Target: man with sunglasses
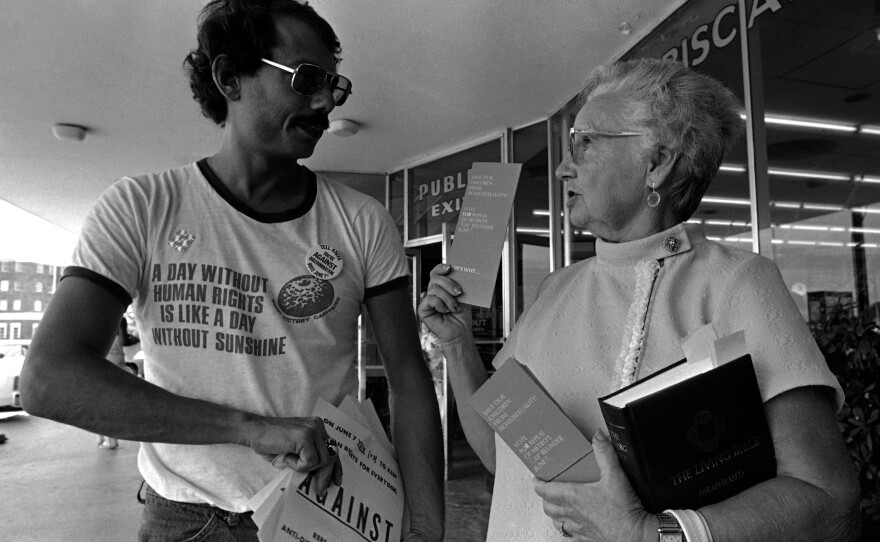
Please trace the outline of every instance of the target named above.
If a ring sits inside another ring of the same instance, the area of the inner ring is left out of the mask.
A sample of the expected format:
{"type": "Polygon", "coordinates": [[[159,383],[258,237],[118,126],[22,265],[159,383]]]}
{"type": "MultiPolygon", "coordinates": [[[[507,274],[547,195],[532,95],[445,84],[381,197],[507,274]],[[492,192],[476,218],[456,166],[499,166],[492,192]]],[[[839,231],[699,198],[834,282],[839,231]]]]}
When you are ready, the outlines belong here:
{"type": "Polygon", "coordinates": [[[336,73],[341,47],[331,26],[309,6],[290,0],[210,0],[201,14],[197,47],[185,59],[193,94],[205,115],[224,129],[219,152],[193,164],[150,175],[120,179],[104,193],[84,223],[78,246],[36,335],[22,375],[25,406],[31,413],[120,439],[142,441],[138,463],[147,486],[140,540],[258,540],[246,502],[284,466],[316,474],[313,483],[320,495],[342,475],[324,423],[310,414],[319,397],[336,404],[357,390],[358,316],[366,305],[388,377],[394,441],[409,509],[403,540],[441,540],[443,528],[443,457],[438,410],[431,377],[423,360],[408,289],[408,269],[394,221],[377,201],[310,171],[297,161],[310,156],[328,125],[328,115],[351,95],[352,81],[336,73]],[[145,381],[104,362],[123,311],[132,302],[145,354],[145,381]]]}

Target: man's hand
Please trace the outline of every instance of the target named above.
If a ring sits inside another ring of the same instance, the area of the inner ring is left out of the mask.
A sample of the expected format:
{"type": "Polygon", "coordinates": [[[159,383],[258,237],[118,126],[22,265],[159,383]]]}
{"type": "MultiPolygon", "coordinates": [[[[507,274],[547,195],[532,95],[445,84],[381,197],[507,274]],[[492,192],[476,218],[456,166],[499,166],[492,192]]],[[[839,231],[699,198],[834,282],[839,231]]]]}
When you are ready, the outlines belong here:
{"type": "Polygon", "coordinates": [[[246,444],[278,468],[290,468],[298,472],[308,472],[315,471],[314,476],[317,494],[324,497],[331,482],[337,485],[342,484],[342,468],[336,448],[326,431],[322,419],[317,417],[291,418],[279,418],[257,417],[251,421],[251,436],[246,444]]]}
{"type": "Polygon", "coordinates": [[[551,519],[555,528],[561,532],[562,527],[575,540],[604,541],[619,541],[642,540],[646,525],[651,517],[643,508],[619,463],[616,453],[607,437],[600,430],[595,433],[592,443],[601,474],[600,480],[594,483],[574,483],[534,481],[535,492],[544,500],[544,511],[551,519]]]}

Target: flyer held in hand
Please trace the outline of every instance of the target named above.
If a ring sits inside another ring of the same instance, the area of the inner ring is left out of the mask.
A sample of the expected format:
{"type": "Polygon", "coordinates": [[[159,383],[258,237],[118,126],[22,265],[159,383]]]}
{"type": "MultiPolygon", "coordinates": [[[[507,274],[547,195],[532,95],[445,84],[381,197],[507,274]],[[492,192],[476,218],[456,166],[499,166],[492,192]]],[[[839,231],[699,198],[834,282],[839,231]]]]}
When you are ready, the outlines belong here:
{"type": "Polygon", "coordinates": [[[370,402],[359,403],[348,395],[338,408],[319,398],[312,415],[323,418],[328,435],[339,443],[338,451],[343,470],[342,486],[331,484],[324,499],[318,496],[312,484],[312,476],[285,468],[250,501],[254,521],[259,527],[258,535],[261,542],[295,542],[310,541],[357,542],[362,541],[397,542],[402,537],[404,512],[404,494],[402,481],[393,448],[370,402]]]}
{"type": "Polygon", "coordinates": [[[521,171],[523,164],[475,162],[468,172],[468,182],[457,224],[454,239],[447,258],[454,271],[451,276],[461,287],[463,292],[458,301],[486,308],[490,307],[497,277],[501,252],[521,171]]]}
{"type": "Polygon", "coordinates": [[[598,465],[590,442],[574,424],[534,375],[516,359],[511,357],[474,393],[470,400],[471,405],[535,476],[544,481],[585,482],[596,482],[600,476],[598,465]]]}

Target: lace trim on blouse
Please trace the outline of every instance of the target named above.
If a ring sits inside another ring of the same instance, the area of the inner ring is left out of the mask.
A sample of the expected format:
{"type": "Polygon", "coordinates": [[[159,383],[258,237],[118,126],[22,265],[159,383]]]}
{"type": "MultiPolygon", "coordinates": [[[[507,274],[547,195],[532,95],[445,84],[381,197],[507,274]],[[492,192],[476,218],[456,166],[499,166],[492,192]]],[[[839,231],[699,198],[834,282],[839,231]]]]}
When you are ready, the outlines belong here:
{"type": "Polygon", "coordinates": [[[620,389],[633,383],[636,379],[640,357],[645,335],[645,324],[648,307],[655,280],[662,265],[662,260],[650,260],[641,262],[635,265],[635,272],[636,276],[634,298],[628,312],[622,347],[615,364],[614,389],[620,389]]]}

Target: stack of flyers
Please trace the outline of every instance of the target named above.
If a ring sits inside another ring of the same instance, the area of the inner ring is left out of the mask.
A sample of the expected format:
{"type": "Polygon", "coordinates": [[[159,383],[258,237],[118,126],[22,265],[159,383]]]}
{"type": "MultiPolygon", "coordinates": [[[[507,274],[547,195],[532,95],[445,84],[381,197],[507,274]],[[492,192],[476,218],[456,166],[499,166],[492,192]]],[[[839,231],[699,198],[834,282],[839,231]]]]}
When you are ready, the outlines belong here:
{"type": "Polygon", "coordinates": [[[317,496],[311,475],[285,468],[249,501],[261,542],[324,541],[328,542],[399,541],[404,527],[404,490],[394,451],[371,402],[360,403],[348,395],[337,408],[320,398],[312,414],[323,419],[328,435],[339,443],[338,451],[343,470],[342,486],[331,484],[324,498],[317,496]]]}

